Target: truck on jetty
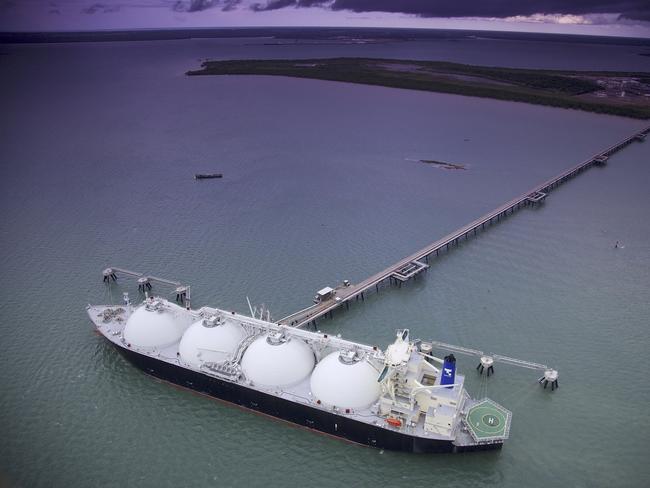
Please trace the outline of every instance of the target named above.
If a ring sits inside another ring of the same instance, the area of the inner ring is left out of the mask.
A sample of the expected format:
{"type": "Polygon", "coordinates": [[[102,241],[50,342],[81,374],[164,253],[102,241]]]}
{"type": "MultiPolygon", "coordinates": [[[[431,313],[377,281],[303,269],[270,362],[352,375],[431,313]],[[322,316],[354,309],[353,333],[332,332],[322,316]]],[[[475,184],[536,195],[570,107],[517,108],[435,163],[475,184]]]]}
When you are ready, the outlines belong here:
{"type": "Polygon", "coordinates": [[[418,453],[459,452],[500,449],[510,433],[511,413],[490,399],[473,400],[464,388],[464,376],[456,372],[456,360],[452,353],[441,359],[432,355],[432,343],[411,339],[408,329],[397,331],[395,339],[385,350],[349,341],[327,334],[299,329],[211,307],[193,310],[150,295],[140,304],[134,307],[126,295],[122,306],[88,306],[87,312],[98,332],[128,360],[147,374],[174,384],[317,431],[375,448],[418,453]]]}

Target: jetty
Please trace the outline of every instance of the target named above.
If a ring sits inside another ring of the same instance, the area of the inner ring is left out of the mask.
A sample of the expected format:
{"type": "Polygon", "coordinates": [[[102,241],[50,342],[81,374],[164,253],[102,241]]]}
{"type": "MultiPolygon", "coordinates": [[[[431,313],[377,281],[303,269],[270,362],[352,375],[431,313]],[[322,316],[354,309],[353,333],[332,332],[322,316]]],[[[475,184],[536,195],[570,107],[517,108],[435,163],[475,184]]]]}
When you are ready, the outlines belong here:
{"type": "MultiPolygon", "coordinates": [[[[601,166],[607,163],[610,156],[635,141],[643,142],[650,131],[649,126],[522,194],[505,203],[497,208],[357,284],[352,284],[348,279],[335,287],[327,286],[316,292],[312,305],[279,320],[274,326],[299,328],[312,324],[315,329],[318,318],[333,315],[333,311],[344,306],[348,309],[352,301],[365,300],[365,294],[374,290],[379,291],[381,285],[387,282],[399,286],[429,269],[429,260],[471,236],[522,208],[542,204],[553,189],[594,165],[601,166]]],[[[433,348],[455,353],[478,357],[477,372],[491,376],[497,362],[538,371],[542,373],[537,382],[546,389],[548,385],[553,392],[559,387],[557,370],[545,364],[527,361],[479,350],[434,341],[420,344],[421,355],[432,357],[433,348]]],[[[173,287],[178,302],[190,311],[190,285],[118,267],[108,267],[103,270],[103,281],[109,286],[118,280],[118,275],[125,275],[137,279],[139,292],[147,296],[154,283],[173,287]]],[[[263,306],[259,311],[248,302],[252,317],[271,322],[270,313],[263,306]]],[[[123,292],[125,306],[130,305],[129,293],[123,292]]],[[[323,338],[328,340],[328,335],[324,333],[323,338]]]]}
{"type": "Polygon", "coordinates": [[[643,142],[650,131],[650,125],[644,129],[614,144],[554,177],[519,195],[495,209],[423,248],[381,271],[356,284],[345,281],[338,286],[321,290],[328,290],[327,294],[317,293],[313,305],[293,313],[279,320],[278,324],[300,328],[309,324],[315,325],[319,318],[332,315],[334,310],[343,307],[349,308],[351,301],[365,300],[365,295],[374,289],[378,293],[380,285],[386,282],[400,286],[405,282],[430,268],[429,259],[447,251],[463,239],[467,240],[471,236],[522,208],[540,204],[545,201],[549,193],[563,183],[592,167],[604,165],[611,156],[635,141],[643,142]]]}
{"type": "Polygon", "coordinates": [[[114,283],[118,278],[118,274],[130,276],[137,279],[138,287],[138,291],[144,293],[152,290],[152,282],[173,286],[176,294],[176,301],[185,305],[188,310],[190,307],[190,286],[179,282],[122,268],[118,267],[108,267],[102,271],[103,279],[104,283],[110,284],[112,280],[114,283]]]}

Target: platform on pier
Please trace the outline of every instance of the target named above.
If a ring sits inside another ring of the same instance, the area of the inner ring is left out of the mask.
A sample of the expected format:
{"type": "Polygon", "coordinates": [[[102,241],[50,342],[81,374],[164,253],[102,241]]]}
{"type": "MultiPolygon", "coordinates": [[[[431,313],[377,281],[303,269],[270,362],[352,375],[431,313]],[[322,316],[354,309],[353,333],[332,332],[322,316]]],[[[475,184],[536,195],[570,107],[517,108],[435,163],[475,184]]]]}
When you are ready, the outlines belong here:
{"type": "Polygon", "coordinates": [[[429,268],[429,265],[417,260],[414,260],[398,268],[393,272],[391,276],[395,279],[402,282],[406,281],[429,268]]]}
{"type": "Polygon", "coordinates": [[[533,193],[532,193],[527,196],[527,201],[533,203],[538,203],[542,202],[546,199],[547,195],[547,193],[541,191],[537,191],[533,193]]]}
{"type": "Polygon", "coordinates": [[[609,156],[601,155],[594,158],[593,161],[595,165],[601,166],[606,164],[609,158],[607,157],[609,156]]]}

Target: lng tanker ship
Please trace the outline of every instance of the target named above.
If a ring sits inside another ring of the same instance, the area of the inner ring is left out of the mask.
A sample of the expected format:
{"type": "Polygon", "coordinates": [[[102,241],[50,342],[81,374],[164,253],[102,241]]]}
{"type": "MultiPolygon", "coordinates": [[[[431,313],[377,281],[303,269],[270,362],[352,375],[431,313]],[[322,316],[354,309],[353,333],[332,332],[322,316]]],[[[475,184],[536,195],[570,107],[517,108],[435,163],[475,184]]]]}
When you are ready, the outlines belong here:
{"type": "Polygon", "coordinates": [[[432,355],[432,343],[411,339],[407,329],[397,331],[395,340],[385,350],[349,341],[327,334],[298,329],[216,308],[187,309],[159,297],[147,297],[142,304],[135,306],[126,298],[123,306],[88,306],[88,313],[97,330],[133,364],[152,376],[201,393],[317,431],[376,448],[419,453],[440,452],[460,452],[501,448],[509,433],[511,413],[490,399],[473,400],[464,388],[464,376],[457,373],[453,353],[439,359],[432,355]]]}

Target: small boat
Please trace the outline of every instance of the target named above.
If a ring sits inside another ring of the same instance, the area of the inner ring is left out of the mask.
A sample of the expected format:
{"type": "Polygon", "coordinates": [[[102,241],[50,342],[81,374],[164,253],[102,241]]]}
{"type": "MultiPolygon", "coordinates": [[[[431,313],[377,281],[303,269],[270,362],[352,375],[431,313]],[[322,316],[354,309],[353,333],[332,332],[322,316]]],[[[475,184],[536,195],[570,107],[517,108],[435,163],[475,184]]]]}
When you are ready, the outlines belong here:
{"type": "Polygon", "coordinates": [[[221,178],[224,176],[220,173],[214,173],[212,174],[195,174],[195,179],[212,179],[221,178]]]}

